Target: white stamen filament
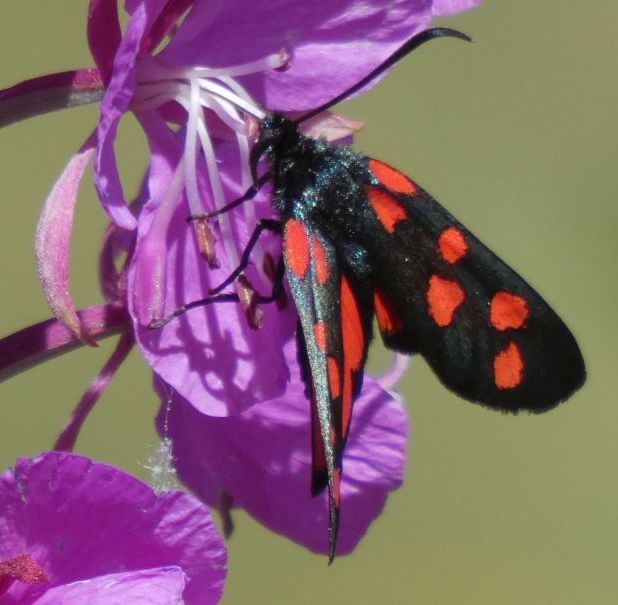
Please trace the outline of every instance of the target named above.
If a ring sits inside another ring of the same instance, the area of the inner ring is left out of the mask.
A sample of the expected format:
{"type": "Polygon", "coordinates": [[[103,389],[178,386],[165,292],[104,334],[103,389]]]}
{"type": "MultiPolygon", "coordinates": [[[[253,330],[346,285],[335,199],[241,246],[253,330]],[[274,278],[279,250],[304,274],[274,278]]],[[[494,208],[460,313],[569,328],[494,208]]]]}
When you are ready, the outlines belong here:
{"type": "Polygon", "coordinates": [[[213,110],[226,125],[232,130],[245,133],[246,129],[246,124],[244,120],[239,118],[235,110],[233,105],[224,100],[202,94],[199,95],[200,103],[202,107],[213,110]]]}
{"type": "Polygon", "coordinates": [[[228,100],[234,105],[260,119],[265,118],[265,113],[262,111],[256,112],[255,104],[244,99],[230,90],[221,85],[211,81],[203,80],[201,84],[202,89],[224,99],[228,100]]]}
{"type": "MultiPolygon", "coordinates": [[[[225,199],[221,180],[216,161],[211,139],[203,120],[199,120],[197,126],[197,130],[205,157],[210,180],[214,203],[216,209],[222,208],[225,203],[225,199]]],[[[232,267],[238,266],[240,259],[237,249],[234,244],[235,241],[233,237],[231,224],[227,213],[223,213],[219,215],[219,222],[224,248],[232,267]]]]}
{"type": "Polygon", "coordinates": [[[223,76],[235,77],[278,69],[285,66],[289,59],[289,54],[283,49],[277,52],[262,59],[240,65],[223,68],[217,68],[199,67],[194,69],[196,75],[203,77],[225,77],[223,76]]]}
{"type": "MultiPolygon", "coordinates": [[[[197,178],[197,157],[196,153],[197,141],[197,134],[198,112],[191,110],[188,113],[188,118],[185,141],[185,179],[188,203],[192,214],[198,214],[202,207],[199,194],[197,178]]],[[[199,99],[199,90],[197,81],[194,79],[190,79],[190,100],[189,107],[192,109],[198,105],[199,99]]]]}
{"type": "MultiPolygon", "coordinates": [[[[241,183],[243,191],[251,185],[248,134],[252,131],[255,121],[264,119],[266,113],[233,77],[274,69],[284,66],[289,57],[284,50],[256,61],[222,68],[199,67],[192,69],[175,68],[159,64],[155,57],[143,57],[139,67],[138,86],[132,107],[137,111],[153,110],[171,102],[177,103],[187,111],[187,120],[183,155],[178,165],[171,185],[164,199],[164,206],[168,205],[172,192],[176,200],[185,189],[190,214],[195,215],[221,208],[231,200],[226,200],[212,140],[207,128],[205,109],[214,112],[222,122],[234,132],[239,151],[241,183]],[[214,208],[206,205],[198,181],[198,164],[203,154],[214,208]]],[[[222,242],[229,263],[233,267],[238,265],[240,257],[230,220],[226,212],[218,216],[222,242]]],[[[248,225],[256,224],[256,214],[253,204],[244,204],[244,214],[248,225]]],[[[261,263],[255,263],[259,273],[263,276],[261,263]]]]}
{"type": "MultiPolygon", "coordinates": [[[[227,122],[231,119],[241,129],[245,122],[239,116],[238,107],[261,120],[266,114],[255,105],[251,105],[252,101],[233,94],[229,92],[225,96],[216,92],[211,94],[208,90],[202,91],[205,87],[204,82],[191,76],[189,82],[196,82],[200,91],[199,99],[202,106],[214,110],[221,119],[227,122]]],[[[179,82],[170,82],[162,84],[149,85],[139,90],[135,97],[134,104],[134,109],[141,111],[158,107],[170,101],[175,101],[186,107],[186,99],[190,94],[190,84],[179,82]]]]}
{"type": "Polygon", "coordinates": [[[219,78],[221,82],[230,88],[239,97],[251,103],[253,102],[251,98],[242,86],[239,85],[233,78],[224,76],[219,78]]]}

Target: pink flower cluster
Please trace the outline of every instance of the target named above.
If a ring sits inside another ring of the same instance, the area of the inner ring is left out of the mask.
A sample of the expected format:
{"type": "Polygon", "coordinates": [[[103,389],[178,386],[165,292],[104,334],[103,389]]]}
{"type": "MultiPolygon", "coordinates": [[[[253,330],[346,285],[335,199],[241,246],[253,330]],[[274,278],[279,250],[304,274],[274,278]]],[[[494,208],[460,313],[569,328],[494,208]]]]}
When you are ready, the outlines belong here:
{"type": "MultiPolygon", "coordinates": [[[[176,0],[126,0],[127,24],[122,31],[116,2],[90,0],[87,34],[96,68],[36,78],[0,92],[2,124],[24,118],[19,107],[39,107],[39,112],[100,100],[100,122],[65,168],[45,203],[35,238],[40,278],[54,318],[0,339],[0,375],[5,376],[110,333],[121,334],[116,349],[81,400],[72,419],[58,439],[56,449],[71,450],[84,420],[135,343],[151,368],[162,406],[157,425],[163,437],[171,440],[177,474],[197,498],[173,490],[159,494],[120,470],[67,453],[54,452],[19,462],[0,479],[0,602],[29,603],[215,603],[221,598],[225,574],[226,550],[202,502],[221,509],[230,526],[230,508],[240,506],[268,527],[319,553],[327,552],[327,503],[323,497],[310,498],[310,412],[298,364],[294,335],[298,319],[294,307],[253,306],[252,290],[267,291],[272,282],[272,263],[280,254],[280,240],[274,235],[262,238],[246,275],[250,287],[237,283],[238,303],[214,304],[191,310],[154,331],[150,326],[183,305],[203,298],[235,269],[257,220],[273,216],[268,189],[241,210],[220,215],[217,228],[186,217],[219,209],[250,186],[249,154],[258,123],[272,110],[295,114],[313,109],[352,86],[434,18],[474,7],[480,0],[281,0],[277,2],[176,0]],[[97,193],[110,222],[101,244],[100,275],[104,303],[77,311],[70,295],[69,248],[79,184],[92,162],[97,193]],[[140,190],[135,198],[126,198],[117,163],[114,146],[119,121],[130,111],[139,119],[151,152],[140,190]]],[[[393,390],[400,373],[398,369],[381,379],[367,377],[358,400],[346,454],[339,554],[352,551],[384,506],[388,493],[402,483],[408,428],[408,417],[393,390]]],[[[309,121],[306,131],[336,141],[348,141],[359,125],[331,113],[309,121]]]]}

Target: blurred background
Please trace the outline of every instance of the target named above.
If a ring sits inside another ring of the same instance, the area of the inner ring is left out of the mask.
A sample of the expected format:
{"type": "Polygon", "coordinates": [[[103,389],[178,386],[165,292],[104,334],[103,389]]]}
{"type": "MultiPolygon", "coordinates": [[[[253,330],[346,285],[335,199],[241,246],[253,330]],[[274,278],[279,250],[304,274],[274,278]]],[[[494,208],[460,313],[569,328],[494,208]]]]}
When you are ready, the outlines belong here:
{"type": "MultiPolygon", "coordinates": [[[[229,543],[230,557],[225,603],[330,603],[587,604],[616,603],[618,592],[618,404],[616,394],[618,284],[615,271],[618,249],[616,195],[618,136],[618,3],[602,0],[587,5],[553,0],[487,0],[478,10],[444,21],[474,37],[473,46],[451,41],[430,44],[399,64],[391,76],[364,98],[339,106],[342,113],[367,123],[355,146],[406,171],[542,292],[576,334],[588,364],[589,382],[570,402],[543,416],[508,417],[458,400],[441,386],[420,358],[401,386],[413,424],[406,484],[390,497],[386,509],[352,556],[339,558],[333,565],[266,530],[242,513],[236,513],[237,531],[229,543]]],[[[50,316],[36,277],[33,249],[34,230],[41,205],[55,179],[96,122],[97,107],[91,106],[46,116],[10,127],[0,133],[4,219],[0,223],[1,335],[50,316]]],[[[86,386],[112,350],[110,339],[97,350],[79,350],[1,384],[0,468],[48,448],[86,386]]],[[[3,2],[0,89],[32,76],[91,64],[84,36],[86,3],[67,0],[35,3],[3,2]]],[[[135,352],[127,362],[84,428],[76,450],[149,478],[144,466],[158,440],[151,424],[158,405],[145,362],[135,352]]],[[[88,181],[79,202],[74,241],[73,284],[79,307],[100,300],[95,272],[99,237],[106,223],[88,181]]],[[[143,140],[127,119],[121,134],[121,163],[129,183],[136,184],[142,164],[143,140]]],[[[386,355],[377,350],[371,364],[379,368],[386,355]]]]}

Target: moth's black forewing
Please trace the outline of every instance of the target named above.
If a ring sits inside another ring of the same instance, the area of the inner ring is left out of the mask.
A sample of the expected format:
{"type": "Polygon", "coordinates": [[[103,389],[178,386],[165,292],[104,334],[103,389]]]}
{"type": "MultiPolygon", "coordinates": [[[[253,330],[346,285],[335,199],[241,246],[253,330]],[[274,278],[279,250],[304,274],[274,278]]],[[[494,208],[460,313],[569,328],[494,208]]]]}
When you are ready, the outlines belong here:
{"type": "Polygon", "coordinates": [[[275,194],[274,203],[280,214],[283,225],[283,255],[288,283],[299,314],[299,360],[312,404],[312,441],[313,463],[312,490],[314,494],[329,486],[330,517],[330,559],[334,556],[339,514],[342,457],[349,431],[353,402],[361,390],[364,366],[371,336],[373,284],[366,251],[352,238],[345,236],[341,229],[354,215],[353,203],[362,202],[362,182],[355,177],[355,167],[367,172],[362,163],[362,157],[347,148],[333,147],[324,142],[301,136],[294,125],[281,116],[273,116],[272,138],[282,145],[271,154],[275,194]]]}

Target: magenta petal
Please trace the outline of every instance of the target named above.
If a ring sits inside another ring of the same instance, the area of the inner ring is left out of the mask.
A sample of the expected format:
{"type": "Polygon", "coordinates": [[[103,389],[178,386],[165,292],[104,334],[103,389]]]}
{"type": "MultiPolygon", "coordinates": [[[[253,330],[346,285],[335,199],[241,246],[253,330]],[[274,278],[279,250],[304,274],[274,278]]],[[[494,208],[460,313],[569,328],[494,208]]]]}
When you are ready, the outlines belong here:
{"type": "MultiPolygon", "coordinates": [[[[174,491],[157,495],[151,487],[124,472],[106,464],[95,463],[84,457],[52,451],[33,459],[19,459],[14,470],[6,471],[0,478],[0,560],[10,559],[25,552],[44,569],[52,581],[45,589],[113,574],[169,567],[181,568],[189,580],[183,595],[184,602],[190,605],[217,603],[221,595],[226,572],[226,550],[207,509],[194,498],[182,492],[174,491]]],[[[14,583],[8,591],[17,600],[30,590],[40,591],[43,587],[14,583]]]]}
{"type": "MultiPolygon", "coordinates": [[[[161,119],[141,118],[150,140],[152,159],[149,171],[148,201],[140,215],[137,242],[128,275],[129,309],[134,321],[137,342],[147,361],[159,376],[204,413],[221,416],[237,413],[249,406],[281,394],[288,377],[288,368],[282,353],[282,345],[294,330],[297,319],[292,305],[282,312],[273,304],[263,306],[263,324],[260,330],[251,330],[239,304],[234,302],[217,304],[192,310],[159,329],[149,329],[150,322],[172,312],[179,306],[207,297],[209,289],[223,281],[235,267],[223,253],[220,257],[221,267],[212,270],[199,253],[193,224],[186,221],[189,211],[183,195],[179,192],[176,200],[168,196],[179,155],[178,135],[171,132],[161,119]]],[[[234,164],[230,150],[223,145],[218,155],[227,200],[239,195],[238,179],[230,168],[234,164]]],[[[229,216],[240,251],[253,228],[242,219],[242,210],[229,216]]],[[[266,293],[268,285],[262,282],[252,266],[247,272],[248,277],[266,293]]],[[[266,235],[262,242],[265,248],[280,249],[280,239],[266,235]]],[[[257,208],[271,211],[267,200],[262,196],[255,201],[257,208]]]]}
{"type": "Polygon", "coordinates": [[[75,207],[80,184],[87,167],[94,153],[94,137],[91,135],[76,155],[71,159],[50,193],[44,205],[37,228],[35,243],[39,277],[49,305],[55,316],[78,337],[87,344],[96,345],[79,320],[69,290],[69,268],[70,246],[75,207]]]}
{"type": "MultiPolygon", "coordinates": [[[[436,2],[431,0],[419,0],[412,2],[393,2],[389,0],[375,0],[369,3],[361,0],[340,3],[340,13],[322,23],[295,47],[293,60],[289,70],[282,72],[270,72],[265,75],[264,94],[266,106],[286,110],[308,110],[328,101],[358,82],[414,35],[430,26],[434,18],[471,9],[483,0],[444,0],[436,2]]],[[[382,76],[370,84],[367,88],[372,88],[382,76]]]]}
{"type": "Polygon", "coordinates": [[[120,44],[122,34],[118,17],[118,3],[107,0],[90,0],[88,12],[88,18],[87,31],[89,48],[104,81],[108,82],[110,78],[115,54],[120,44]]]}
{"type": "MultiPolygon", "coordinates": [[[[140,213],[136,246],[131,259],[129,308],[140,323],[145,326],[160,315],[164,295],[167,290],[165,265],[169,246],[167,232],[171,216],[180,199],[175,199],[170,192],[175,171],[181,156],[180,142],[177,136],[172,133],[163,120],[154,114],[140,115],[140,121],[148,137],[151,154],[151,159],[141,195],[145,203],[140,213]],[[140,260],[138,269],[135,262],[138,256],[140,260]]],[[[180,192],[176,192],[176,197],[180,198],[180,192]]]]}
{"type": "Polygon", "coordinates": [[[186,582],[185,573],[175,566],[155,569],[105,575],[94,578],[55,587],[49,590],[40,598],[35,600],[32,605],[151,605],[177,605],[185,602],[182,597],[186,582]]]}
{"type": "MultiPolygon", "coordinates": [[[[290,69],[284,72],[268,72],[264,79],[264,101],[266,106],[285,111],[309,110],[330,100],[361,80],[413,35],[426,28],[431,23],[431,14],[416,11],[405,3],[399,3],[394,7],[390,4],[381,11],[369,16],[360,14],[354,19],[335,23],[323,33],[318,35],[295,48],[293,60],[290,69]]],[[[367,87],[372,87],[378,82],[379,78],[367,87]]]]}
{"type": "MultiPolygon", "coordinates": [[[[149,285],[161,277],[155,267],[152,249],[156,247],[157,236],[147,234],[138,243],[129,275],[130,309],[133,316],[137,340],[144,356],[155,372],[204,413],[219,416],[238,413],[247,407],[282,392],[289,372],[281,353],[281,344],[291,333],[295,324],[295,311],[290,305],[284,314],[273,303],[263,307],[264,316],[261,330],[251,330],[241,306],[235,302],[217,304],[191,310],[159,329],[150,329],[147,324],[158,316],[143,312],[141,305],[149,300],[149,285]]],[[[224,258],[219,269],[211,271],[199,254],[192,228],[186,221],[186,210],[178,205],[169,226],[175,241],[163,258],[162,273],[166,276],[160,317],[187,303],[208,297],[208,289],[217,285],[234,269],[224,258]]],[[[153,309],[150,303],[145,310],[153,309]]]]}
{"type": "Polygon", "coordinates": [[[143,42],[142,47],[142,51],[146,53],[151,53],[172,30],[176,27],[179,20],[187,9],[194,4],[195,0],[168,0],[165,6],[154,22],[143,42]]]}
{"type": "MultiPolygon", "coordinates": [[[[309,404],[294,361],[295,347],[288,345],[286,352],[293,369],[292,379],[284,396],[255,406],[240,416],[220,419],[201,415],[185,401],[176,395],[166,419],[169,435],[173,441],[177,470],[180,478],[192,491],[211,505],[217,505],[222,492],[229,494],[235,505],[243,508],[263,524],[316,552],[328,553],[328,511],[326,493],[312,499],[310,495],[311,463],[309,404]]],[[[350,436],[344,456],[342,491],[342,517],[339,536],[338,554],[346,554],[354,549],[373,521],[382,511],[389,492],[399,487],[403,478],[409,423],[405,412],[398,399],[384,390],[373,380],[366,376],[362,392],[355,404],[350,436]]],[[[167,398],[169,393],[161,392],[167,398]]]]}
{"type": "Polygon", "coordinates": [[[437,16],[446,16],[457,13],[466,11],[476,7],[484,0],[433,0],[432,7],[432,13],[437,16]]]}
{"type": "Polygon", "coordinates": [[[102,205],[111,218],[118,226],[131,230],[136,228],[136,220],[127,206],[117,165],[114,146],[119,120],[128,111],[137,84],[136,71],[136,62],[144,37],[164,5],[166,0],[155,0],[137,5],[130,19],[114,60],[113,73],[101,105],[101,116],[97,131],[98,146],[94,169],[95,175],[95,183],[102,205]]]}
{"type": "Polygon", "coordinates": [[[306,111],[328,101],[360,80],[415,33],[427,27],[434,17],[467,9],[478,4],[481,0],[443,1],[420,0],[407,2],[387,0],[316,0],[309,3],[302,0],[281,0],[275,3],[253,2],[249,0],[230,0],[217,9],[210,3],[197,3],[161,55],[166,62],[178,65],[227,65],[240,63],[266,56],[284,47],[293,55],[285,71],[272,71],[259,76],[250,76],[242,79],[254,97],[266,107],[284,111],[306,111]]]}
{"type": "Polygon", "coordinates": [[[135,237],[135,233],[117,227],[114,223],[110,223],[104,233],[99,260],[99,279],[101,290],[106,300],[110,302],[117,302],[126,300],[126,273],[125,268],[128,261],[126,260],[132,253],[135,237]],[[118,262],[122,263],[119,268],[118,262]]]}

